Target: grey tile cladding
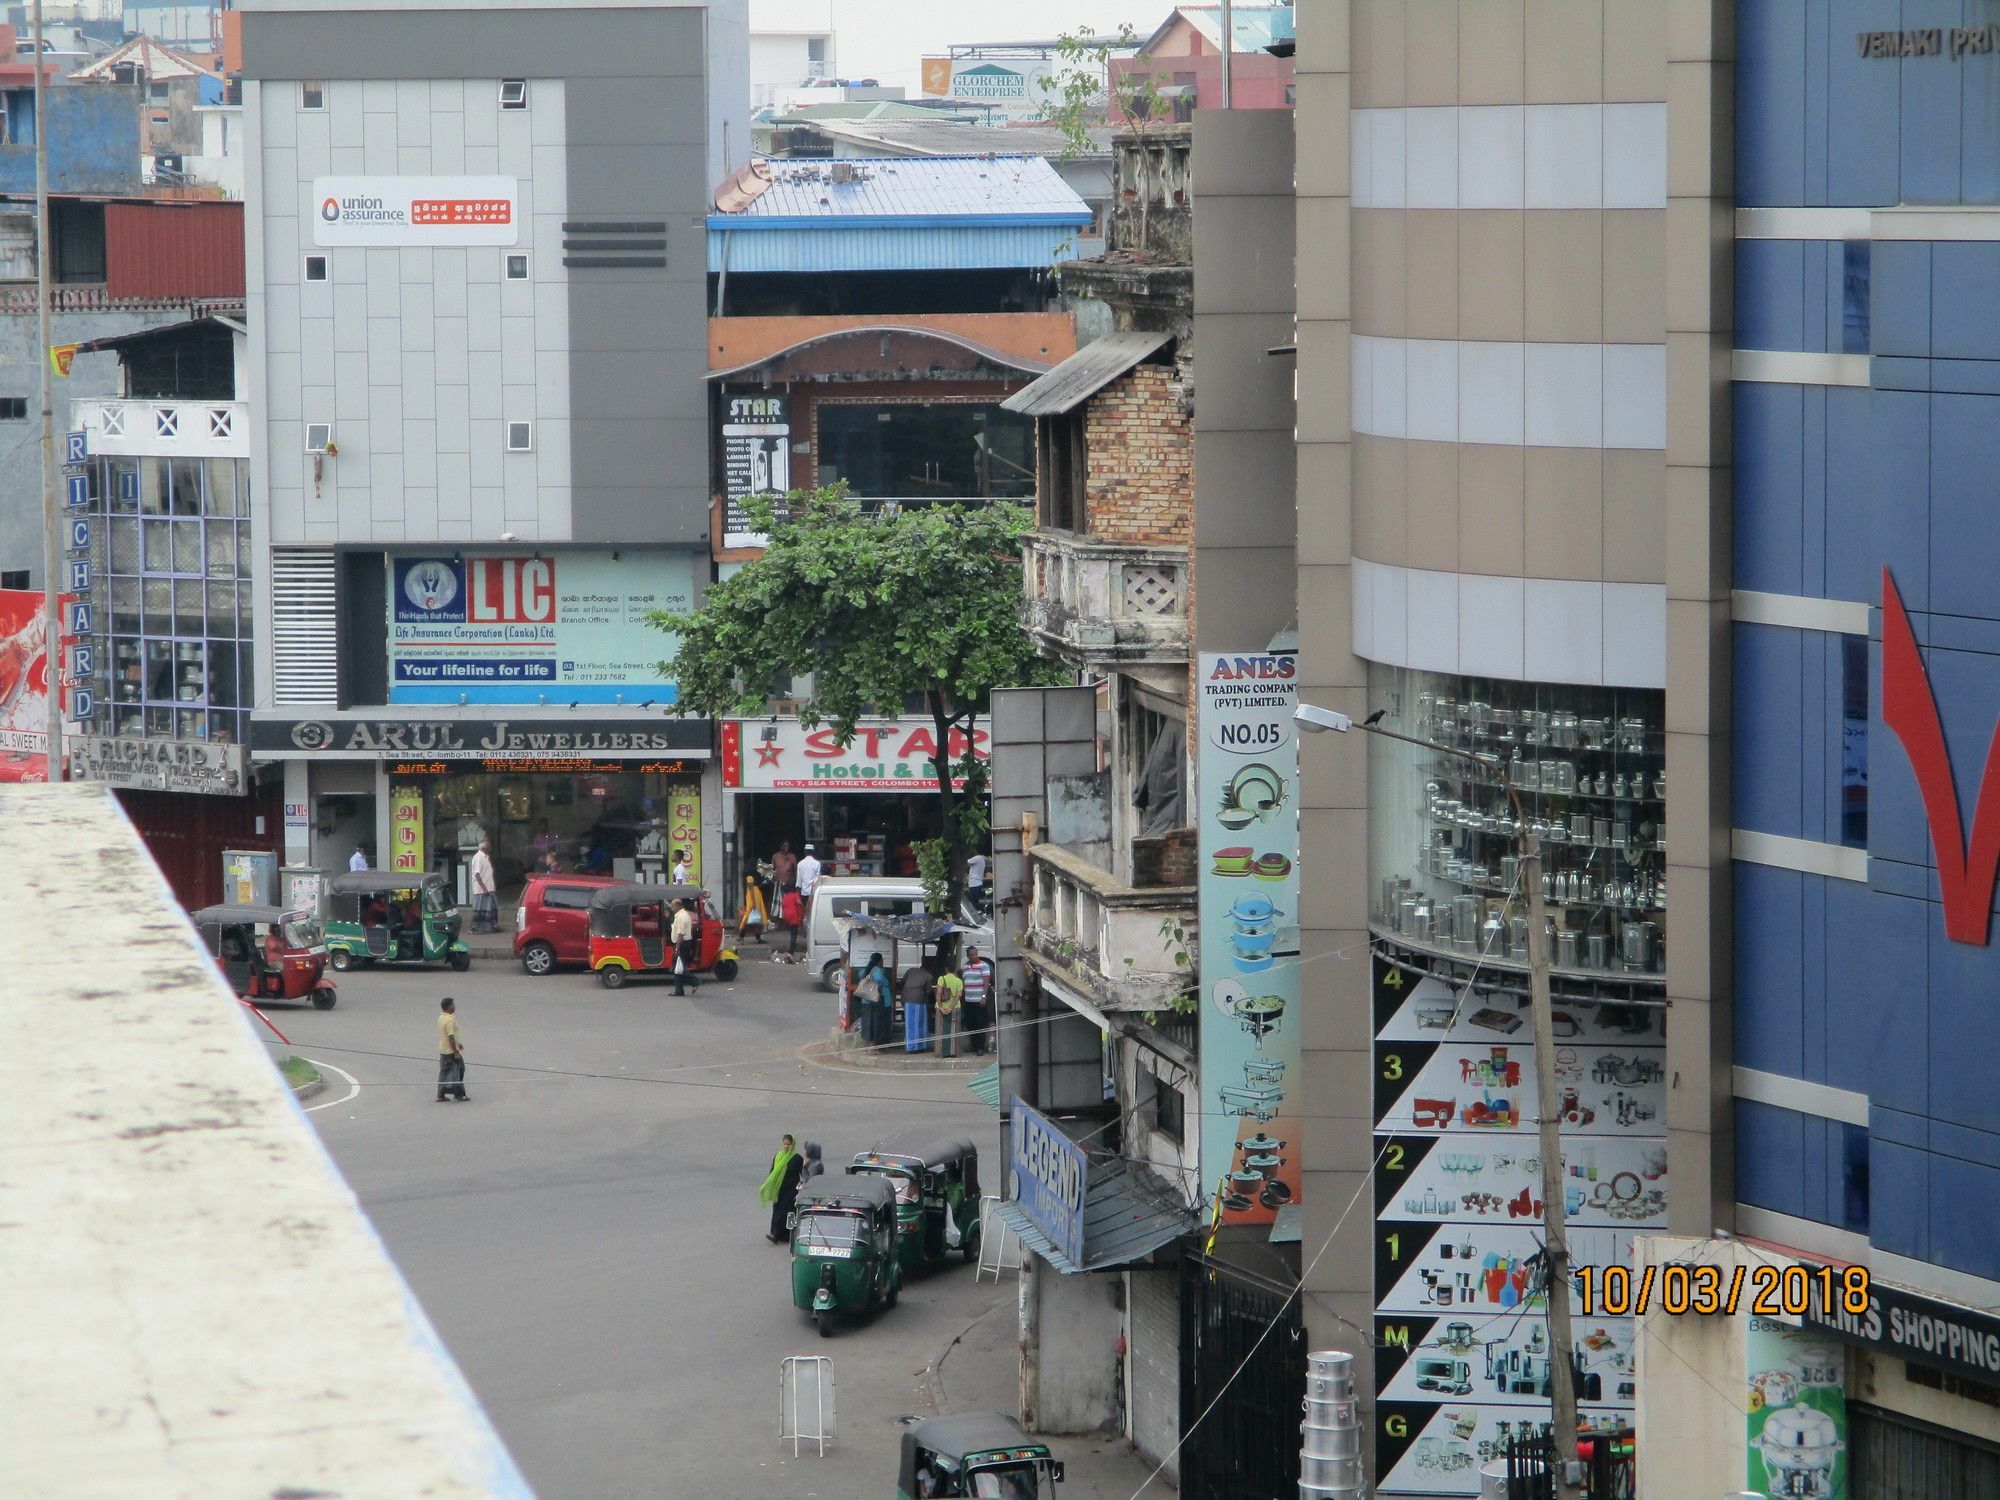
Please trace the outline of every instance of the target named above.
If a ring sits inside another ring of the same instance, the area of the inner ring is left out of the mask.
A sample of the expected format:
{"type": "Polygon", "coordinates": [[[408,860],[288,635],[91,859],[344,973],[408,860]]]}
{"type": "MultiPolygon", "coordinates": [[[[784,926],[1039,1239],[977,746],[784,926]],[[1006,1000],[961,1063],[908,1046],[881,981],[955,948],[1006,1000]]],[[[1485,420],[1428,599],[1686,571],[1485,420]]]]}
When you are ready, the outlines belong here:
{"type": "Polygon", "coordinates": [[[298,362],[270,361],[271,374],[296,368],[304,387],[282,404],[287,440],[266,429],[273,541],[482,540],[513,530],[525,540],[702,544],[708,535],[705,248],[710,111],[703,63],[710,46],[703,9],[551,9],[539,11],[246,12],[243,42],[264,166],[262,269],[252,268],[268,310],[267,349],[302,351],[298,362]],[[343,174],[492,174],[519,178],[528,282],[505,282],[502,249],[332,250],[331,285],[301,288],[301,254],[311,247],[312,177],[343,174]],[[564,268],[565,222],[665,220],[669,245],[666,270],[564,268]],[[316,481],[290,424],[332,419],[341,451],[316,481]],[[502,452],[503,421],[533,419],[534,452],[502,452]],[[529,109],[499,111],[497,80],[529,78],[529,109]],[[295,79],[327,79],[326,110],[300,112],[295,79]],[[407,488],[402,497],[375,493],[386,483],[407,488]]]}

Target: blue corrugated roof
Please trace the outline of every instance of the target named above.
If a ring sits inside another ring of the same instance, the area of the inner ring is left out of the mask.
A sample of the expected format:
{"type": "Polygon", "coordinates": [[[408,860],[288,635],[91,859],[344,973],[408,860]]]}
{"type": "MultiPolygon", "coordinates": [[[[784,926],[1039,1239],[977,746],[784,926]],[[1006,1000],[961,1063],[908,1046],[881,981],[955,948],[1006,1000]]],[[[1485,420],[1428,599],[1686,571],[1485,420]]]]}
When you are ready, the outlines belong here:
{"type": "Polygon", "coordinates": [[[1081,226],[1092,221],[1092,211],[1044,158],[1032,156],[873,159],[775,160],[768,163],[772,184],[738,212],[710,214],[711,229],[882,227],[955,227],[971,224],[1018,226],[1029,224],[1081,226]]]}

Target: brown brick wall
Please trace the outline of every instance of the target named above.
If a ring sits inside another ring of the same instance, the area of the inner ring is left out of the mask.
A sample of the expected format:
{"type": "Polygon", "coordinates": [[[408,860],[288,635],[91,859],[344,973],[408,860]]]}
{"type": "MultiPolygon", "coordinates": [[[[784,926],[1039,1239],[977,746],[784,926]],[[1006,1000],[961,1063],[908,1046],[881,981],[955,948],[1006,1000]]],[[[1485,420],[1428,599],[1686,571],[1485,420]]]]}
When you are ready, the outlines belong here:
{"type": "Polygon", "coordinates": [[[1109,541],[1190,546],[1192,535],[1192,432],[1177,391],[1172,366],[1141,364],[1093,397],[1085,410],[1085,441],[1088,465],[1086,495],[1089,534],[1109,541]]]}

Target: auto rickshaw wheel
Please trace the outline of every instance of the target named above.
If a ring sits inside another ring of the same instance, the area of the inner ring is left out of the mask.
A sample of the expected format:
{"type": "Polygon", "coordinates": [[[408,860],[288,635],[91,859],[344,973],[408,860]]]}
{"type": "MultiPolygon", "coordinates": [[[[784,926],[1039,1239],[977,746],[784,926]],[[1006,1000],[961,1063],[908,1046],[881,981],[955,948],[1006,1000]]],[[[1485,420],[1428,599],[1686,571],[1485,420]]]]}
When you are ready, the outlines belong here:
{"type": "Polygon", "coordinates": [[[893,1276],[890,1283],[881,1300],[882,1309],[891,1309],[896,1306],[900,1290],[900,1279],[893,1276]]]}
{"type": "Polygon", "coordinates": [[[626,980],[625,970],[615,965],[608,965],[597,972],[603,987],[614,990],[622,987],[626,980]]]}
{"type": "Polygon", "coordinates": [[[821,1311],[814,1315],[819,1334],[823,1338],[831,1338],[833,1330],[833,1313],[830,1309],[821,1311]]]}
{"type": "Polygon", "coordinates": [[[961,1254],[965,1263],[972,1263],[977,1259],[979,1252],[979,1230],[976,1224],[970,1232],[963,1236],[960,1248],[961,1254]]]}
{"type": "Polygon", "coordinates": [[[336,1003],[337,995],[332,989],[323,987],[313,991],[312,1001],[316,1009],[327,1010],[333,1008],[336,1003]]]}
{"type": "Polygon", "coordinates": [[[471,956],[469,952],[454,952],[449,955],[449,963],[452,970],[456,972],[465,972],[469,970],[471,961],[471,956]]]}
{"type": "Polygon", "coordinates": [[[738,962],[733,959],[721,959],[714,965],[713,972],[717,979],[724,982],[729,982],[736,978],[738,971],[738,962]]]}
{"type": "Polygon", "coordinates": [[[336,971],[345,972],[352,968],[352,955],[345,948],[336,948],[329,954],[329,962],[336,971]]]}

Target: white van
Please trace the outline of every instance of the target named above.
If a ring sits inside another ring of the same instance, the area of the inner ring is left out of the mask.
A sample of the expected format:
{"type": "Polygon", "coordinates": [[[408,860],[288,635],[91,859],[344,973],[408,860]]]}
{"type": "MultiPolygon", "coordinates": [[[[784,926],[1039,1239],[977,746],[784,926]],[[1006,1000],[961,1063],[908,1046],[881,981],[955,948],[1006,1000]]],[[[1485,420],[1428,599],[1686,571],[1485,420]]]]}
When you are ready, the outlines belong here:
{"type": "MultiPolygon", "coordinates": [[[[927,911],[921,879],[901,877],[823,876],[814,888],[807,922],[808,966],[828,991],[836,989],[836,977],[844,946],[844,918],[856,915],[912,915],[927,911]]],[[[993,939],[990,927],[965,934],[960,943],[970,943],[990,954],[993,939]]],[[[903,945],[904,969],[911,966],[909,946],[903,945]]],[[[928,946],[923,950],[926,957],[936,950],[928,946]]]]}

